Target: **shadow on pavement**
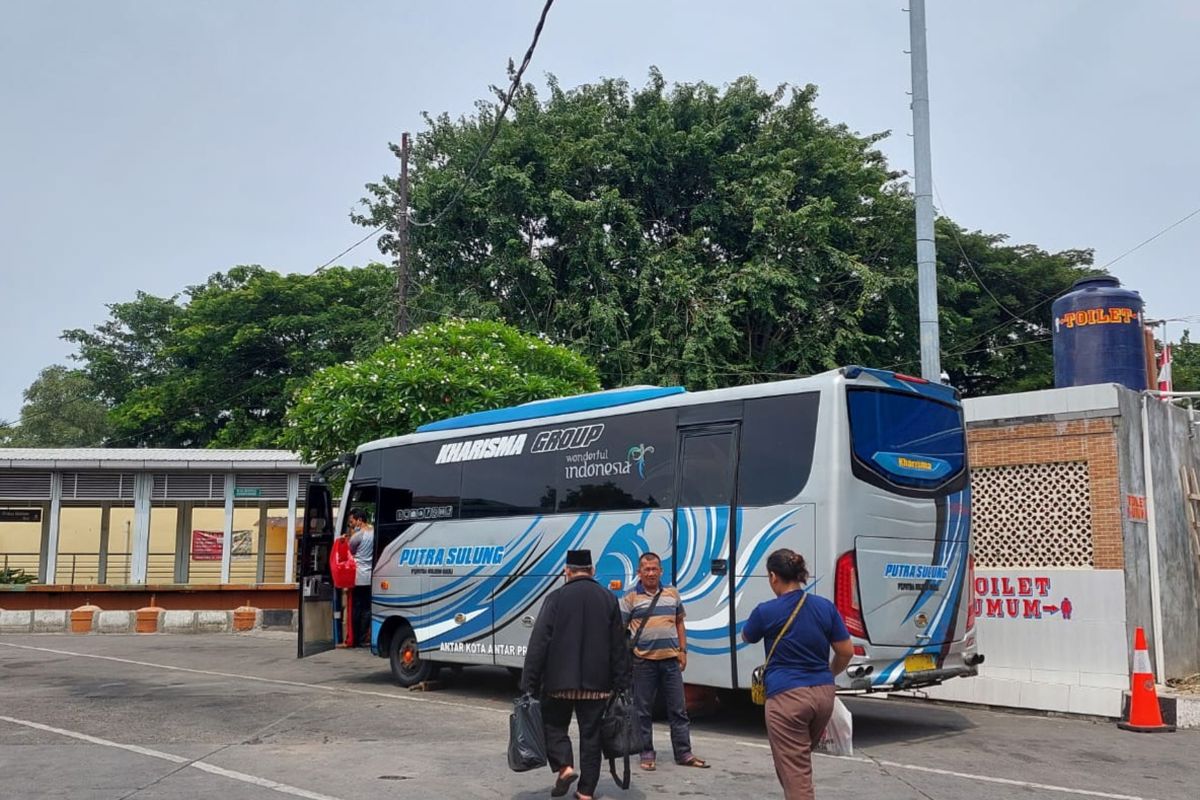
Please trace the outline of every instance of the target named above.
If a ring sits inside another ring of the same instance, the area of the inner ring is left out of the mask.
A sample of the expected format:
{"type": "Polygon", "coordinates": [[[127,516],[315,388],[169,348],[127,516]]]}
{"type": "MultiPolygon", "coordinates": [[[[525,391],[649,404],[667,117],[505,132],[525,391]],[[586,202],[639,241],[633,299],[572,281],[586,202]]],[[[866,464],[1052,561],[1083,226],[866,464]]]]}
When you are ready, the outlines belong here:
{"type": "MultiPolygon", "coordinates": [[[[856,747],[868,747],[893,743],[930,741],[958,735],[978,726],[955,709],[919,700],[850,696],[842,698],[854,717],[854,738],[856,747]]],[[[758,738],[766,736],[763,708],[752,703],[747,692],[725,691],[719,693],[719,701],[702,711],[692,711],[692,727],[694,731],[758,738]]],[[[437,676],[441,692],[460,699],[508,702],[519,695],[517,679],[508,669],[496,667],[472,667],[459,670],[443,668],[437,676]]],[[[365,672],[355,682],[363,685],[395,687],[385,661],[379,660],[379,669],[365,672]]]]}

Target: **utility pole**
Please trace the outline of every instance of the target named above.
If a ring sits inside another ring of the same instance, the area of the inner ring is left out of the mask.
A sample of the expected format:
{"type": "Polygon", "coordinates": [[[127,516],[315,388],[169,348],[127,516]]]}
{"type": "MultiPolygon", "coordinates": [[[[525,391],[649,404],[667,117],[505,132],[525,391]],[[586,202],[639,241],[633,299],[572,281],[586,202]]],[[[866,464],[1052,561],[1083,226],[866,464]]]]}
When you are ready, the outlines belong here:
{"type": "Polygon", "coordinates": [[[913,133],[914,143],[916,242],[918,269],[920,352],[922,377],[932,382],[941,382],[941,374],[936,271],[936,253],[932,188],[928,74],[924,0],[910,0],[910,52],[911,60],[913,133]]]}
{"type": "Polygon", "coordinates": [[[409,147],[409,132],[403,132],[401,140],[401,167],[398,230],[398,249],[396,263],[396,308],[395,331],[396,335],[405,335],[409,329],[408,306],[407,308],[409,273],[409,188],[408,169],[409,147]]]}

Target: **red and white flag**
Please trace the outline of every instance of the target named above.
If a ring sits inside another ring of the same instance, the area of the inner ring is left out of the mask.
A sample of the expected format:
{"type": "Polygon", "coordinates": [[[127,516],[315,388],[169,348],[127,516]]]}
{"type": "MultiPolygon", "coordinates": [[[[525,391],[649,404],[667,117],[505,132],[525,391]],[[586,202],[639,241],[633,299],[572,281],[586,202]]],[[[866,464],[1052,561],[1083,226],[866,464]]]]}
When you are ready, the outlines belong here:
{"type": "Polygon", "coordinates": [[[1172,362],[1171,347],[1169,343],[1165,343],[1158,360],[1158,390],[1162,392],[1172,392],[1171,366],[1172,362]]]}

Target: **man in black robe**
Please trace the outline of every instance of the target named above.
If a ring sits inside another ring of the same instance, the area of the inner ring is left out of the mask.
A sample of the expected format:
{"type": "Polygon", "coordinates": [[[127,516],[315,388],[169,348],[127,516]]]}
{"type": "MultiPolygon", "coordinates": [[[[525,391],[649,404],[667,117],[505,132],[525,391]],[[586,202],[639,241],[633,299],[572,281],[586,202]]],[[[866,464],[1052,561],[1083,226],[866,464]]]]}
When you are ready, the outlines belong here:
{"type": "Polygon", "coordinates": [[[522,678],[522,690],[541,699],[548,763],[557,776],[550,796],[564,796],[575,779],[579,779],[578,798],[590,800],[599,780],[601,761],[601,721],[605,705],[612,692],[627,689],[631,677],[624,625],[615,596],[595,581],[590,550],[572,550],[567,553],[564,574],[567,583],[546,597],[530,637],[522,678]],[[572,745],[567,732],[573,712],[580,730],[579,772],[574,767],[572,745]]]}

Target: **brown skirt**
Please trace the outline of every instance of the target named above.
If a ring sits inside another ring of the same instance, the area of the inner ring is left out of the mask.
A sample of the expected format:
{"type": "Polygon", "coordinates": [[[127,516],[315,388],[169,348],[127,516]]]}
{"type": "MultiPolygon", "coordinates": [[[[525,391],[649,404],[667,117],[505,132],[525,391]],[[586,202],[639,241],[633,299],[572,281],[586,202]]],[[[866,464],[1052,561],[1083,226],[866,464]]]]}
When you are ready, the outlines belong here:
{"type": "Polygon", "coordinates": [[[812,748],[818,741],[833,713],[836,687],[831,684],[814,687],[801,687],[773,695],[766,700],[765,709],[766,724],[776,772],[784,791],[785,800],[814,800],[812,773],[812,748]]]}

